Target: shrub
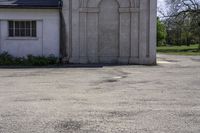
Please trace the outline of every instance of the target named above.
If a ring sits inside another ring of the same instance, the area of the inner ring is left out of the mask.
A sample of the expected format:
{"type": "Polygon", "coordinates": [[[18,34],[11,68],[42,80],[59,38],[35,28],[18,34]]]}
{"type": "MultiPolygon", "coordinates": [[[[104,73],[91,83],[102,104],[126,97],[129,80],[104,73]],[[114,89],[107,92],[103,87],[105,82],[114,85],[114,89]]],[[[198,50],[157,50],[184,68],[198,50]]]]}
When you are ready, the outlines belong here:
{"type": "Polygon", "coordinates": [[[26,57],[18,58],[14,57],[10,55],[6,52],[5,52],[1,54],[0,55],[0,65],[22,65],[35,66],[39,66],[52,65],[59,64],[59,60],[53,55],[48,56],[50,57],[39,56],[35,56],[29,55],[25,58],[26,57]]]}
{"type": "Polygon", "coordinates": [[[36,57],[31,55],[28,55],[27,57],[27,61],[29,64],[30,65],[35,65],[39,66],[48,65],[58,64],[59,63],[57,58],[55,56],[51,55],[49,57],[39,56],[36,57]]]}
{"type": "Polygon", "coordinates": [[[10,65],[14,63],[14,58],[6,52],[2,52],[4,53],[0,54],[0,65],[10,65]]]}

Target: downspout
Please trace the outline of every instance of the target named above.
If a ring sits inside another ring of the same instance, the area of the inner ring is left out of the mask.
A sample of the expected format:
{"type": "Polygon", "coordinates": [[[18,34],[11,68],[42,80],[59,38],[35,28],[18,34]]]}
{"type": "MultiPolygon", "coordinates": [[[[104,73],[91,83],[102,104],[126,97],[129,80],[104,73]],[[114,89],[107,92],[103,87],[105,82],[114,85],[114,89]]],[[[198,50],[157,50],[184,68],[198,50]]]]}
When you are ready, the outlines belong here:
{"type": "Polygon", "coordinates": [[[65,20],[64,20],[62,8],[63,4],[62,0],[60,0],[59,3],[59,9],[60,23],[60,58],[62,63],[66,63],[68,62],[68,58],[67,58],[68,56],[66,50],[67,50],[66,43],[66,31],[65,20]]]}
{"type": "Polygon", "coordinates": [[[2,40],[1,29],[1,19],[0,22],[0,55],[2,51],[1,49],[2,45],[2,41],[1,38],[2,40]]]}

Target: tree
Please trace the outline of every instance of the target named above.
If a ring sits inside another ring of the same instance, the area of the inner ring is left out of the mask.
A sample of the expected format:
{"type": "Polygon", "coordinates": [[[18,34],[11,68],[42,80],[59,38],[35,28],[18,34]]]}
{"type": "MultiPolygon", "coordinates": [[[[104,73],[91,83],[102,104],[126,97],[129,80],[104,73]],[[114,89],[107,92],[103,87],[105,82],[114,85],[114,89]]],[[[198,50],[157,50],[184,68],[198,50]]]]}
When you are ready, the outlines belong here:
{"type": "Polygon", "coordinates": [[[161,22],[159,18],[157,18],[157,45],[162,45],[166,42],[166,38],[167,34],[165,25],[162,21],[161,22]]]}
{"type": "Polygon", "coordinates": [[[199,14],[200,12],[200,0],[166,0],[166,2],[170,10],[168,13],[170,12],[171,17],[172,16],[176,16],[183,13],[188,14],[188,13],[195,14],[199,14]]]}
{"type": "Polygon", "coordinates": [[[188,39],[188,38],[190,35],[197,41],[198,39],[199,47],[199,51],[200,49],[200,0],[166,0],[166,2],[169,8],[169,9],[166,16],[165,14],[164,17],[168,18],[166,20],[169,26],[174,25],[171,27],[177,27],[181,28],[181,32],[184,32],[184,34],[180,33],[188,39]],[[175,24],[176,26],[174,26],[175,24]]]}

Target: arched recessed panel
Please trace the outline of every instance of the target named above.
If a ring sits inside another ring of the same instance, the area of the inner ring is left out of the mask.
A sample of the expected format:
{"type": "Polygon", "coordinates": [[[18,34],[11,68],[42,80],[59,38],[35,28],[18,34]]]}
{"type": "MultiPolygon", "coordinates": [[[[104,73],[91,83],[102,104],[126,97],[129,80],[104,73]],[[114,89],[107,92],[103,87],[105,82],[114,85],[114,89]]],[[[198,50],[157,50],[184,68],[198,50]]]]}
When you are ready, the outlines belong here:
{"type": "MultiPolygon", "coordinates": [[[[88,3],[87,7],[99,7],[100,5],[103,0],[89,0],[88,3]]],[[[119,4],[120,7],[130,7],[130,0],[116,0],[119,4]]]]}
{"type": "Polygon", "coordinates": [[[74,63],[116,63],[129,64],[127,63],[136,64],[148,64],[155,63],[155,41],[155,37],[156,15],[156,0],[71,0],[68,2],[64,2],[63,9],[63,15],[66,15],[65,19],[68,26],[67,30],[69,35],[68,43],[70,48],[69,53],[70,57],[69,62],[74,63]]]}
{"type": "Polygon", "coordinates": [[[120,5],[120,7],[130,7],[130,0],[118,0],[118,1],[120,5]]]}
{"type": "Polygon", "coordinates": [[[139,8],[139,4],[140,0],[130,0],[131,7],[134,8],[139,8]]]}
{"type": "MultiPolygon", "coordinates": [[[[119,11],[119,5],[117,1],[115,0],[103,0],[100,5],[99,22],[99,56],[102,57],[106,57],[106,60],[114,60],[115,56],[116,58],[118,57],[119,49],[119,14],[118,9],[119,11]]],[[[112,61],[107,61],[110,62],[112,61]]]]}
{"type": "Polygon", "coordinates": [[[88,3],[87,7],[98,7],[98,4],[102,1],[100,0],[89,0],[88,3]]]}

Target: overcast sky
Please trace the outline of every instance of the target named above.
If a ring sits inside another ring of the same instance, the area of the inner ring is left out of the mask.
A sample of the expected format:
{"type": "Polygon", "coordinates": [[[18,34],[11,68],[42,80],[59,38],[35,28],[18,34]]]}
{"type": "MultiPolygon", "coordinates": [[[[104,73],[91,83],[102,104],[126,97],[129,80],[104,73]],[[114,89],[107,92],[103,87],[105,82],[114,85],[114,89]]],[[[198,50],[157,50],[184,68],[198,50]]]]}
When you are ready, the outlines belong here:
{"type": "Polygon", "coordinates": [[[164,0],[158,0],[158,4],[161,4],[161,6],[164,2],[164,0]]]}
{"type": "MultiPolygon", "coordinates": [[[[165,9],[165,2],[164,1],[166,0],[158,0],[158,10],[160,10],[164,11],[165,9]]],[[[159,12],[158,11],[158,16],[160,16],[159,12]]]]}
{"type": "Polygon", "coordinates": [[[165,2],[164,1],[166,0],[158,0],[158,7],[163,8],[165,7],[165,2]]]}

